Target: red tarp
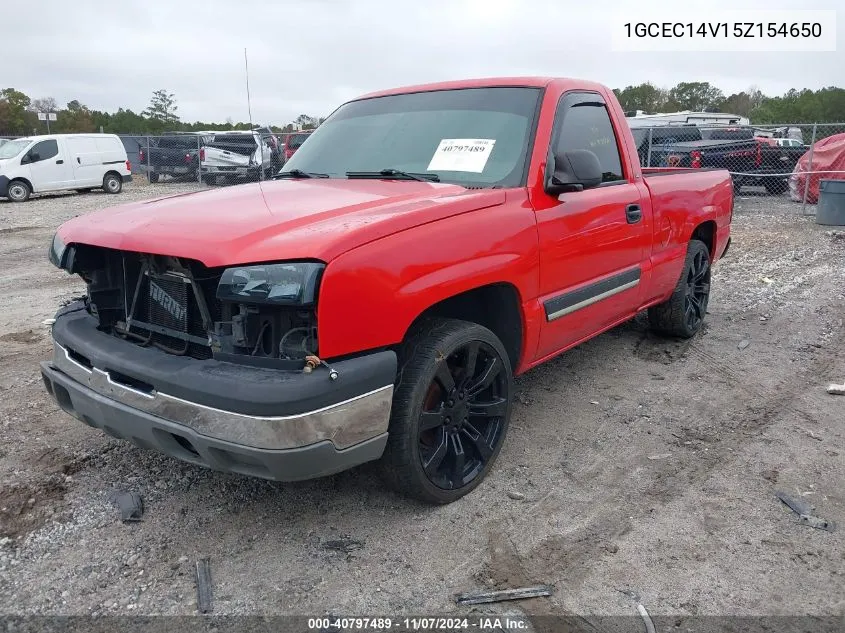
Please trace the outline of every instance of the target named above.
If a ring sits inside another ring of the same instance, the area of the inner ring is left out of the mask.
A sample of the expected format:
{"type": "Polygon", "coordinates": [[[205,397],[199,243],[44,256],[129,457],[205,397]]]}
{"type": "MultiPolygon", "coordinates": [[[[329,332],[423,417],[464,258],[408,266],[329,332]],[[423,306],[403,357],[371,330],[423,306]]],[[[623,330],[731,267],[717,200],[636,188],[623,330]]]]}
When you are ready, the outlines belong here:
{"type": "Polygon", "coordinates": [[[789,179],[790,196],[795,201],[802,201],[808,176],[810,185],[807,189],[807,203],[816,204],[818,200],[820,180],[834,179],[843,180],[845,176],[845,153],[845,132],[825,138],[815,143],[812,153],[812,168],[810,164],[810,150],[798,160],[793,174],[789,179]],[[812,174],[800,173],[809,171],[817,172],[812,174]],[[823,173],[826,171],[841,172],[839,173],[823,173]]]}

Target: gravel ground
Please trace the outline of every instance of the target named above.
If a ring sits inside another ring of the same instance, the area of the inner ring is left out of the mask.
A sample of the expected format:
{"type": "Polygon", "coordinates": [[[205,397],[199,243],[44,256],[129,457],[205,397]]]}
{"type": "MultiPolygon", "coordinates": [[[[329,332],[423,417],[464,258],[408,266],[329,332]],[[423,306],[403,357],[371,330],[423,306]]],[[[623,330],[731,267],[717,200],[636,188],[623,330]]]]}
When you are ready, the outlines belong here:
{"type": "Polygon", "coordinates": [[[144,451],[91,430],[61,412],[43,391],[37,363],[49,357],[48,330],[40,323],[83,286],[47,264],[46,251],[52,233],[63,220],[109,205],[198,188],[194,184],[131,184],[119,198],[100,193],[43,197],[22,205],[0,201],[0,518],[0,609],[8,614],[195,614],[194,560],[211,558],[215,614],[437,613],[455,609],[452,596],[459,591],[552,582],[554,595],[509,606],[533,614],[636,615],[639,601],[655,616],[845,614],[845,549],[840,534],[803,526],[774,495],[780,489],[813,505],[815,514],[842,525],[845,520],[845,468],[843,430],[845,400],[825,393],[828,383],[845,381],[845,359],[841,352],[845,298],[845,235],[817,225],[786,198],[747,194],[737,201],[732,249],[714,272],[713,295],[705,331],[689,342],[653,338],[641,316],[522,376],[508,440],[492,474],[478,490],[456,504],[432,509],[385,492],[370,466],[313,482],[282,484],[216,473],[144,451]],[[147,511],[142,522],[122,525],[108,495],[117,488],[141,493],[147,511]]]}

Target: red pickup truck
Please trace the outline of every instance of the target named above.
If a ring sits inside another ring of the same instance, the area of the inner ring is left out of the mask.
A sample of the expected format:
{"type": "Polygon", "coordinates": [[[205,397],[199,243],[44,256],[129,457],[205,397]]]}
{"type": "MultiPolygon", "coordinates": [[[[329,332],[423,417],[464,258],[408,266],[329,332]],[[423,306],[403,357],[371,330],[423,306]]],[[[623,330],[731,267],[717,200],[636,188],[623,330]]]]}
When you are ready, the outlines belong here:
{"type": "Polygon", "coordinates": [[[707,310],[712,265],[728,249],[733,203],[731,179],[725,170],[642,169],[622,111],[612,92],[600,85],[572,79],[506,78],[416,86],[368,95],[343,104],[311,136],[274,180],[211,191],[173,195],[73,218],[59,228],[48,251],[52,263],[86,282],[86,297],[59,310],[52,328],[54,358],[41,364],[45,388],[65,411],[91,426],[136,445],[219,470],[285,481],[326,475],[378,459],[388,483],[408,495],[433,503],[450,503],[475,488],[489,472],[505,440],[514,394],[513,377],[646,310],[655,331],[687,338],[699,331],[707,310]]]}

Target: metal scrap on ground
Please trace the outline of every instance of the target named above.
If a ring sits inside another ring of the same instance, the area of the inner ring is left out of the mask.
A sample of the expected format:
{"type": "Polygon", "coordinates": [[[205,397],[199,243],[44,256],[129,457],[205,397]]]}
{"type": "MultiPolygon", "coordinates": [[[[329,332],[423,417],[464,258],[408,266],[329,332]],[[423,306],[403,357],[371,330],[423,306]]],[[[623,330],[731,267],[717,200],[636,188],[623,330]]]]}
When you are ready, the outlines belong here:
{"type": "Polygon", "coordinates": [[[141,521],[144,510],[143,501],[139,494],[125,491],[116,491],[111,495],[110,500],[117,505],[120,512],[121,521],[128,522],[141,521]]]}
{"type": "Polygon", "coordinates": [[[553,587],[550,585],[540,585],[538,586],[495,591],[483,592],[470,592],[459,594],[455,597],[455,603],[469,605],[523,599],[548,596],[552,595],[553,587]]]}
{"type": "Polygon", "coordinates": [[[845,383],[840,385],[834,384],[830,384],[827,389],[827,393],[834,395],[845,395],[845,383]]]}
{"type": "Polygon", "coordinates": [[[210,562],[208,558],[204,558],[196,562],[197,607],[199,613],[209,613],[212,609],[212,593],[210,569],[210,562]]]}
{"type": "Polygon", "coordinates": [[[831,521],[810,514],[813,509],[810,505],[801,500],[790,497],[783,492],[777,491],[776,496],[795,513],[799,516],[799,523],[815,528],[831,532],[835,531],[835,524],[831,521]]]}
{"type": "Polygon", "coordinates": [[[638,604],[637,609],[644,622],[646,629],[647,633],[655,633],[655,627],[646,609],[642,604],[638,604]]]}

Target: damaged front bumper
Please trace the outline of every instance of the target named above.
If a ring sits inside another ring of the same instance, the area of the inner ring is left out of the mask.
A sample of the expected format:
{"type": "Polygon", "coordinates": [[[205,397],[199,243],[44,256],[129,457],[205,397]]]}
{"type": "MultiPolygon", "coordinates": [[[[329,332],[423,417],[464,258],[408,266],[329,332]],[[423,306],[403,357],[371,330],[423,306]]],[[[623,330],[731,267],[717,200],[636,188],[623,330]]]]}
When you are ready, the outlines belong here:
{"type": "Polygon", "coordinates": [[[97,320],[82,309],[70,307],[58,314],[53,325],[54,359],[40,364],[46,389],[64,411],[93,427],[142,447],[218,470],[282,481],[292,481],[325,476],[380,457],[385,447],[396,369],[396,355],[391,351],[378,352],[331,364],[338,375],[334,381],[323,366],[309,373],[174,356],[157,349],[142,347],[97,330],[97,320]]]}

